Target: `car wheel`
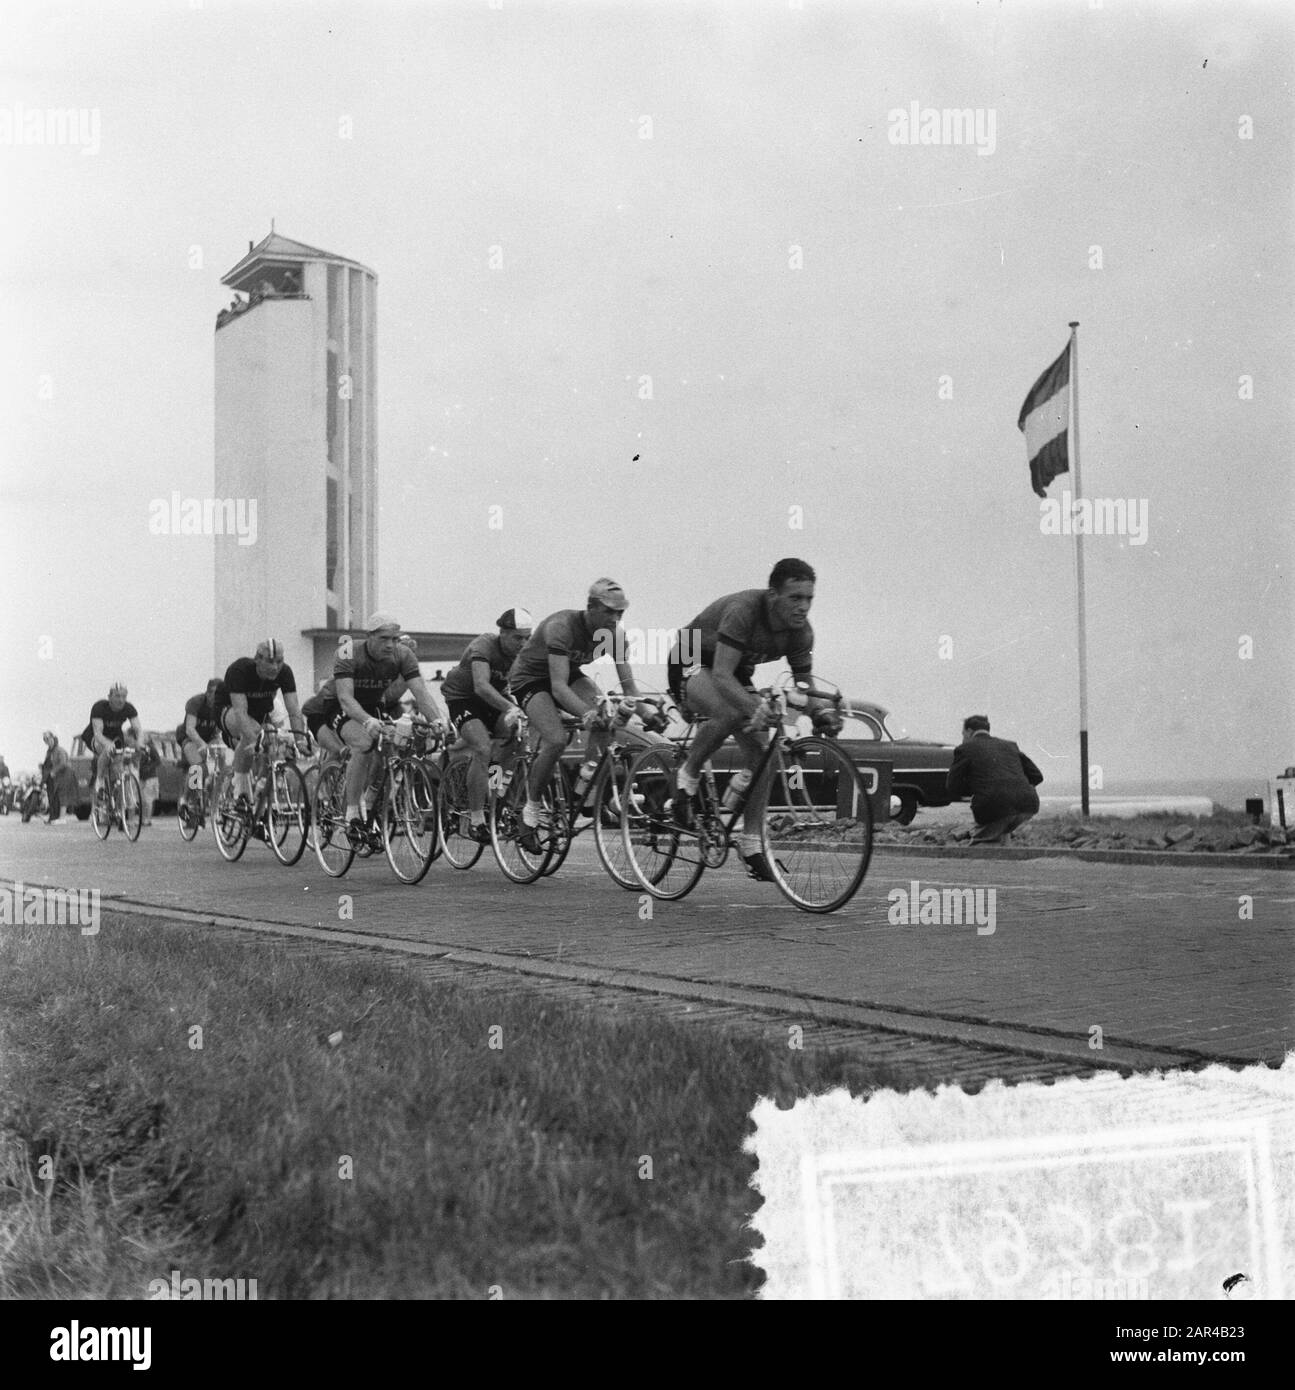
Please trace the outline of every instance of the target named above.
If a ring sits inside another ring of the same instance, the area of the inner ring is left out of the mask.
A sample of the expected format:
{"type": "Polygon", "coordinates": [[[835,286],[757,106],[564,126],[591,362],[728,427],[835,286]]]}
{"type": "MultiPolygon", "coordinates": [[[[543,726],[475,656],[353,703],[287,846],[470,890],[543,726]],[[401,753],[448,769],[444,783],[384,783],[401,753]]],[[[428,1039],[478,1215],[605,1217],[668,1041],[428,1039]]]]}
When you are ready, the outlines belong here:
{"type": "Polygon", "coordinates": [[[919,806],[917,794],[912,788],[903,787],[892,789],[891,806],[891,821],[904,827],[911,823],[916,815],[919,806]]]}

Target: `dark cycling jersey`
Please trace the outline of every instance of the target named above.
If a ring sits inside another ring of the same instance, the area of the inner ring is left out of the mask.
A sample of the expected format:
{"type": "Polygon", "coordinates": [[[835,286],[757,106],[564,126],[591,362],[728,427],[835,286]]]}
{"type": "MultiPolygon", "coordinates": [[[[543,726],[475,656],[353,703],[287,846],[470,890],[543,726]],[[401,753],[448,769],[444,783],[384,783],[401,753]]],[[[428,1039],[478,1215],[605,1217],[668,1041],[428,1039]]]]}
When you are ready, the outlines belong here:
{"type": "Polygon", "coordinates": [[[421,674],[416,655],[408,647],[400,646],[390,658],[377,659],[370,656],[366,642],[358,645],[350,657],[340,658],[334,664],[333,681],[347,677],[352,680],[354,698],[368,715],[376,717],[383,712],[384,696],[389,686],[396,680],[412,681],[420,678],[421,674]]]}
{"type": "Polygon", "coordinates": [[[614,631],[606,629],[595,630],[590,627],[586,610],[558,610],[536,626],[529,640],[516,657],[509,672],[509,683],[514,690],[533,683],[549,684],[549,655],[567,656],[571,668],[569,675],[573,679],[580,674],[580,668],[598,656],[613,655],[623,650],[624,637],[619,623],[614,631]]]}
{"type": "Polygon", "coordinates": [[[472,666],[474,661],[486,661],[490,670],[490,684],[498,691],[503,692],[506,688],[511,661],[504,654],[498,633],[484,633],[473,640],[466,648],[460,661],[445,677],[441,687],[441,694],[446,700],[455,699],[464,700],[472,698],[475,693],[472,666]]]}
{"type": "Polygon", "coordinates": [[[219,719],[223,719],[224,712],[232,706],[231,695],[246,694],[248,715],[259,724],[273,709],[277,692],[296,693],[295,679],[291,667],[283,664],[275,677],[266,679],[257,672],[255,658],[246,657],[237,659],[227,669],[221,688],[217,691],[215,707],[219,719]]]}
{"type": "Polygon", "coordinates": [[[713,665],[716,648],[720,644],[737,649],[740,655],[735,675],[742,684],[749,683],[758,664],[786,657],[795,678],[808,678],[812,672],[813,629],[808,623],[802,629],[779,624],[769,610],[767,589],[751,589],[724,596],[706,607],[683,629],[670,654],[669,664],[709,668],[713,665]],[[686,634],[688,640],[681,645],[680,639],[686,634]]]}
{"type": "Polygon", "coordinates": [[[191,714],[196,719],[196,736],[200,741],[209,742],[215,738],[219,730],[217,710],[218,690],[215,700],[209,702],[205,691],[186,700],[185,717],[177,727],[176,735],[177,741],[183,744],[187,736],[186,731],[188,718],[191,714]]]}
{"type": "Polygon", "coordinates": [[[119,742],[123,735],[123,728],[132,720],[138,718],[138,712],[132,704],[125,702],[119,710],[113,710],[108,699],[101,699],[94,704],[90,713],[90,723],[87,727],[89,733],[83,736],[88,744],[92,742],[93,721],[97,718],[103,720],[103,735],[112,742],[119,742]]]}

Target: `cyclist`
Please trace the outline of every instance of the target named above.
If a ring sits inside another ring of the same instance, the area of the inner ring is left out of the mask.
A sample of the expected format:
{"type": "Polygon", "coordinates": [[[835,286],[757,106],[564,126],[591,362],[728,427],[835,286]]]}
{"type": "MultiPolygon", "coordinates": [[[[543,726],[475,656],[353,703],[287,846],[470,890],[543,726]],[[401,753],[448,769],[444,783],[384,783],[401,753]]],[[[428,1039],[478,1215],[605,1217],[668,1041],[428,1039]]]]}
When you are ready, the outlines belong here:
{"type": "MultiPolygon", "coordinates": [[[[321,682],[316,693],[307,700],[301,708],[310,732],[322,750],[321,767],[341,756],[346,748],[336,730],[348,717],[337,700],[335,679],[330,677],[321,682]]],[[[398,720],[404,712],[402,697],[409,687],[404,675],[399,675],[387,688],[380,703],[383,716],[398,720]]],[[[417,654],[417,639],[410,634],[401,634],[399,644],[417,654]]]]}
{"type": "MultiPolygon", "coordinates": [[[[540,737],[528,783],[520,845],[529,853],[541,852],[539,832],[545,819],[541,798],[567,742],[559,710],[580,717],[587,732],[586,760],[598,761],[608,742],[610,723],[598,710],[598,686],[581,668],[599,656],[612,656],[621,690],[630,697],[639,694],[631,668],[624,661],[624,633],[618,624],[629,603],[622,588],[610,578],[599,578],[590,587],[585,609],[558,610],[541,621],[516,657],[509,673],[513,697],[526,713],[540,737]]],[[[657,720],[657,710],[642,703],[635,710],[646,724],[657,720]]]]}
{"type": "MultiPolygon", "coordinates": [[[[814,597],[815,571],[804,561],[788,557],[775,564],[765,589],[750,589],[727,595],[706,606],[680,633],[668,657],[668,686],[675,699],[705,721],[699,725],[686,759],[677,774],[678,790],[674,803],[676,821],[683,826],[695,825],[696,794],[705,762],[732,734],[741,749],[745,764],[729,785],[738,793],[748,788],[766,744],[760,734],[772,722],[751,686],[755,665],[786,657],[797,687],[808,692],[812,676],[813,629],[807,617],[814,597]]],[[[763,798],[754,794],[745,805],[742,832],[735,836],[736,845],[752,877],[771,882],[773,874],[758,847],[763,798]]],[[[817,728],[839,734],[842,720],[830,702],[808,698],[806,702],[817,728]]]]}
{"type": "Polygon", "coordinates": [[[112,751],[127,745],[138,747],[141,734],[140,720],[136,708],[127,701],[127,687],[119,681],[114,681],[106,699],[95,702],[90,713],[90,722],[82,736],[83,740],[92,747],[97,755],[95,767],[95,782],[106,775],[112,751]]]}
{"type": "Polygon", "coordinates": [[[421,714],[431,723],[444,723],[445,717],[423,679],[414,650],[400,642],[400,624],[386,613],[374,613],[367,619],[365,640],[336,660],[333,670],[334,699],[326,704],[325,722],[353,752],[347,768],[345,816],[355,834],[363,835],[362,796],[372,772],[372,755],[380,729],[379,715],[393,682],[403,681],[421,714]]]}
{"type": "Polygon", "coordinates": [[[255,745],[262,723],[274,708],[276,696],[281,692],[292,730],[304,734],[305,726],[298,703],[294,673],[285,661],[283,645],[277,638],[266,638],[258,644],[254,656],[238,658],[228,668],[214,699],[218,725],[225,744],[234,750],[233,787],[236,800],[246,803],[239,809],[250,809],[252,799],[251,768],[255,745]]]}
{"type": "Polygon", "coordinates": [[[219,739],[221,731],[218,720],[217,705],[219,690],[222,683],[217,676],[208,681],[204,691],[186,700],[184,719],[176,728],[175,735],[181,748],[184,761],[192,767],[203,763],[207,745],[219,739]]]}
{"type": "Polygon", "coordinates": [[[485,813],[488,762],[492,738],[509,736],[517,727],[519,707],[506,693],[509,669],[533,631],[532,617],[527,610],[515,606],[502,613],[496,622],[497,632],[482,633],[467,646],[459,662],[444,679],[440,692],[447,703],[451,725],[468,746],[467,792],[470,823],[469,838],[483,844],[490,842],[485,813]]]}

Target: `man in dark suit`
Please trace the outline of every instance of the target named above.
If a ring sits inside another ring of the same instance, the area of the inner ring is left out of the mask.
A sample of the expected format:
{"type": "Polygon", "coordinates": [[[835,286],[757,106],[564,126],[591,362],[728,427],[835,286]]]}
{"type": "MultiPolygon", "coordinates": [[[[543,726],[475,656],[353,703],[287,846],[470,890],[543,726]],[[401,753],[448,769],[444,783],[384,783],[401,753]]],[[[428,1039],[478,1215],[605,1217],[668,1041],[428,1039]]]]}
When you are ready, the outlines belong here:
{"type": "Polygon", "coordinates": [[[955,751],[947,779],[947,789],[954,799],[971,796],[971,809],[978,828],[970,841],[974,844],[1000,843],[1038,812],[1040,804],[1035,787],[1044,780],[1037,766],[1012,742],[990,736],[990,723],[985,716],[973,715],[964,720],[962,743],[955,751]]]}

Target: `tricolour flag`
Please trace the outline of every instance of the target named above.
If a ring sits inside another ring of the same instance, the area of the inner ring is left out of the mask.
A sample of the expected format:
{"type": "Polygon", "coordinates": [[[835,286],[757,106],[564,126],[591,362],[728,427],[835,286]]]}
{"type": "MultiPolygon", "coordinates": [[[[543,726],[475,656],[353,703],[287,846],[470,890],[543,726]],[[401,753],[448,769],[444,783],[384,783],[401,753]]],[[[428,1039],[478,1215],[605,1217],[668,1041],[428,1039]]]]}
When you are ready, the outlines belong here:
{"type": "Polygon", "coordinates": [[[1025,433],[1033,491],[1043,498],[1049,483],[1059,474],[1068,471],[1067,433],[1069,418],[1070,343],[1045,371],[1030,390],[1020,411],[1017,427],[1025,433]]]}

